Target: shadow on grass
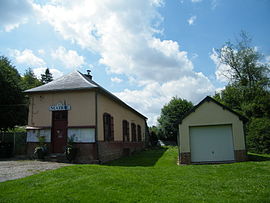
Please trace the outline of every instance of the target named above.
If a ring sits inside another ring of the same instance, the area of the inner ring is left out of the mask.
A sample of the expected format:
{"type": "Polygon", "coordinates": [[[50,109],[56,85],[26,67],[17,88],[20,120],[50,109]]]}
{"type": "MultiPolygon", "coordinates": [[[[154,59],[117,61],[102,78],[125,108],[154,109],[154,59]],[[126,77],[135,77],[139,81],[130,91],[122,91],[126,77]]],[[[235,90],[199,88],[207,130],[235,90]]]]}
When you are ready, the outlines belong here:
{"type": "Polygon", "coordinates": [[[128,167],[141,166],[147,167],[148,166],[154,166],[159,159],[160,159],[167,149],[166,147],[156,147],[158,148],[150,149],[145,149],[144,151],[136,153],[130,156],[121,158],[107,163],[104,165],[113,166],[124,166],[128,167]]]}
{"type": "Polygon", "coordinates": [[[265,161],[270,161],[270,156],[260,155],[261,154],[248,153],[248,160],[251,161],[258,161],[256,162],[265,161]]]}

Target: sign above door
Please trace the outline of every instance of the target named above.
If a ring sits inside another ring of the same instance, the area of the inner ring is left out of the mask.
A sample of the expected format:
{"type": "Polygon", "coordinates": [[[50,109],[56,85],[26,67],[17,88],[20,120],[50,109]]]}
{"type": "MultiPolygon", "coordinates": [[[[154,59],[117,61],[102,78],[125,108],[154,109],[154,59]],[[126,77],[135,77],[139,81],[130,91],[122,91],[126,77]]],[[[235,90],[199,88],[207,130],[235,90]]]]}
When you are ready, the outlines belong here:
{"type": "Polygon", "coordinates": [[[58,104],[50,106],[49,105],[49,110],[52,111],[57,111],[70,110],[71,108],[71,106],[69,105],[64,104],[60,103],[58,103],[58,104]]]}

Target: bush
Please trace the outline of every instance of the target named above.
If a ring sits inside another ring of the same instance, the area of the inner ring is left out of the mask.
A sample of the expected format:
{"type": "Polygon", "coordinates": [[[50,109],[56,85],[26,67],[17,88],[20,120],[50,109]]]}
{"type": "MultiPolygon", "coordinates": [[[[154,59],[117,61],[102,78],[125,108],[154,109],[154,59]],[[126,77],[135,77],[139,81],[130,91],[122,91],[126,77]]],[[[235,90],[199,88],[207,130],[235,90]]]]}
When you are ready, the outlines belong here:
{"type": "Polygon", "coordinates": [[[12,156],[13,152],[13,144],[11,143],[0,143],[0,158],[10,158],[12,156]]]}
{"type": "Polygon", "coordinates": [[[255,118],[254,120],[253,118],[249,124],[248,129],[247,142],[248,148],[250,152],[259,153],[270,153],[270,119],[268,118],[255,118]]]}

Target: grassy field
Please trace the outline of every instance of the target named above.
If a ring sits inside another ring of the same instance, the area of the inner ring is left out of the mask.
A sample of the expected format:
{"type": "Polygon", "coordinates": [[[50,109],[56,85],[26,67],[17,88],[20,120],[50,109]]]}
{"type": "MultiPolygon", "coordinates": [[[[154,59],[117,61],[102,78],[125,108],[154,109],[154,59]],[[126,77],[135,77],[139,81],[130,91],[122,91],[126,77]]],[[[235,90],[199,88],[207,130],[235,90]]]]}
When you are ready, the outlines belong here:
{"type": "Polygon", "coordinates": [[[253,161],[242,163],[211,165],[200,165],[176,166],[177,150],[175,147],[144,151],[131,157],[125,158],[112,162],[107,165],[76,165],[66,167],[52,171],[43,172],[39,174],[17,180],[0,183],[0,202],[261,202],[270,202],[270,157],[263,156],[259,156],[252,154],[253,161]]]}

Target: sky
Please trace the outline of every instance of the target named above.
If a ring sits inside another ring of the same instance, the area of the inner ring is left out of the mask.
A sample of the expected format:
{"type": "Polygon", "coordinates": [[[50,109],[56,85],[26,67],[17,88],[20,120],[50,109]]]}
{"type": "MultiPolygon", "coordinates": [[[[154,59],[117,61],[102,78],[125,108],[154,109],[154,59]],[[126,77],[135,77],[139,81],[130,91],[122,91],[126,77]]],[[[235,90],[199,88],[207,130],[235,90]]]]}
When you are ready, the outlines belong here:
{"type": "Polygon", "coordinates": [[[228,79],[223,75],[228,67],[219,63],[215,49],[222,48],[227,41],[234,41],[242,30],[250,34],[253,40],[253,45],[260,52],[264,54],[263,62],[270,63],[270,0],[112,0],[0,0],[0,54],[8,57],[22,76],[27,68],[32,68],[38,78],[48,67],[55,79],[76,70],[85,73],[89,68],[92,72],[93,80],[134,108],[148,118],[148,125],[156,125],[162,107],[166,104],[175,96],[192,102],[196,104],[206,96],[211,96],[226,86],[228,79]]]}

